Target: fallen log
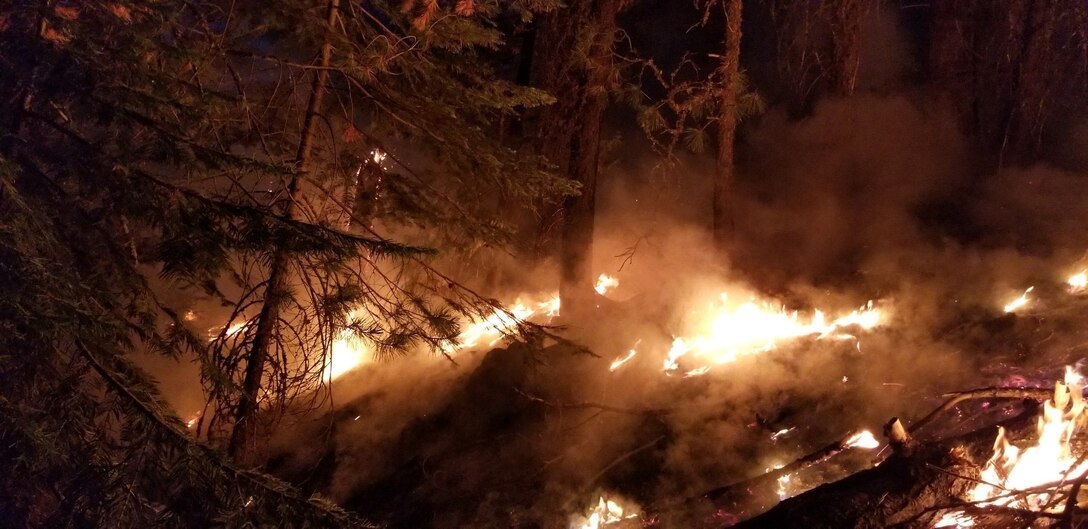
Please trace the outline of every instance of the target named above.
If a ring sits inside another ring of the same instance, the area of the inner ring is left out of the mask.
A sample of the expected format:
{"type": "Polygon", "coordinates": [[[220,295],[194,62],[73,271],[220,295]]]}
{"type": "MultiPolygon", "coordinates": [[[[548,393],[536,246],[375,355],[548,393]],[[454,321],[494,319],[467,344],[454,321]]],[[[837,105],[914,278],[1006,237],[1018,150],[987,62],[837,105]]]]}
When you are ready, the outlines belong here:
{"type": "MultiPolygon", "coordinates": [[[[1003,426],[1013,438],[1034,435],[1039,401],[1048,397],[1042,391],[979,390],[952,396],[953,403],[943,405],[938,411],[946,411],[967,398],[1026,398],[1019,414],[996,425],[980,429],[961,436],[935,442],[921,443],[910,440],[903,428],[887,428],[886,433],[895,449],[891,456],[876,466],[785,500],[766,512],[734,526],[746,529],[796,527],[819,529],[900,527],[905,529],[930,528],[947,509],[963,507],[961,499],[969,489],[979,482],[979,471],[992,452],[996,426],[1003,426]]],[[[992,508],[990,514],[1009,520],[1027,518],[1034,514],[992,508]]],[[[932,413],[923,423],[931,422],[932,413]]]]}

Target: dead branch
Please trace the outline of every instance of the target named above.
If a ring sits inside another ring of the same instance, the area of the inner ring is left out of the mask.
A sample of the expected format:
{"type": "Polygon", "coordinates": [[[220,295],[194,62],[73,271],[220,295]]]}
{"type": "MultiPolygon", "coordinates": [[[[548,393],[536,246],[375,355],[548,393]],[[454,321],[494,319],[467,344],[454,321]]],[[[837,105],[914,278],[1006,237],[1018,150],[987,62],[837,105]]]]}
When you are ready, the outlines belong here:
{"type": "Polygon", "coordinates": [[[984,388],[961,392],[947,393],[941,396],[948,399],[940,406],[912,425],[908,432],[915,435],[939,416],[953,408],[960,403],[967,400],[990,399],[1029,399],[1039,401],[1044,401],[1052,397],[1054,393],[1053,388],[984,388]]]}

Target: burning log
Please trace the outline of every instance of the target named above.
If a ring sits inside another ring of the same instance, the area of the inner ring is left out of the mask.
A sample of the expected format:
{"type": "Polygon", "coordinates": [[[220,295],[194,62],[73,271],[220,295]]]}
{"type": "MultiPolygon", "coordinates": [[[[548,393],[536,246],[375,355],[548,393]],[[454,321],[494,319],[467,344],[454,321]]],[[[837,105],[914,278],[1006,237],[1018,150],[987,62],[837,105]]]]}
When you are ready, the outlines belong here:
{"type": "MultiPolygon", "coordinates": [[[[898,419],[891,419],[884,430],[893,454],[876,466],[786,500],[765,513],[736,526],[746,528],[804,527],[817,528],[853,527],[858,528],[894,527],[915,528],[942,527],[1006,527],[1016,523],[1027,528],[1034,520],[1049,519],[1063,527],[1073,527],[1083,514],[1077,506],[1079,492],[1087,475],[1083,457],[1070,464],[1068,448],[1074,425],[1084,409],[1079,378],[1071,383],[1067,375],[1067,384],[1057,384],[1054,390],[993,388],[950,394],[948,401],[918,422],[912,430],[916,432],[963,401],[971,399],[1022,399],[1023,407],[1019,414],[1000,423],[995,445],[992,426],[941,441],[917,443],[898,419]],[[1064,455],[1054,455],[1055,464],[1066,471],[1059,480],[1042,484],[1016,483],[1016,465],[1023,456],[1030,471],[1039,465],[1027,458],[1043,451],[1048,458],[1053,450],[1023,451],[1006,443],[1006,437],[1021,438],[1037,433],[1041,445],[1048,436],[1064,455]],[[1037,420],[1038,401],[1045,399],[1044,417],[1037,420]],[[990,459],[984,466],[976,462],[990,459]]],[[[800,459],[787,467],[803,468],[804,463],[829,452],[825,449],[800,459]]],[[[707,494],[712,501],[724,495],[720,488],[707,494]]],[[[762,476],[737,485],[746,485],[763,480],[762,476]]],[[[776,477],[782,472],[771,472],[767,476],[776,477]]]]}
{"type": "Polygon", "coordinates": [[[859,446],[865,441],[871,441],[873,449],[879,445],[869,432],[865,431],[849,435],[800,458],[786,465],[774,469],[766,473],[747,480],[714,489],[703,494],[702,497],[714,501],[720,500],[736,494],[740,491],[745,491],[767,487],[798,471],[823,462],[852,447],[859,446]]]}
{"type": "MultiPolygon", "coordinates": [[[[894,526],[909,528],[931,527],[939,518],[943,508],[956,504],[979,480],[981,469],[972,455],[987,453],[993,444],[993,429],[987,428],[956,438],[936,443],[915,444],[900,436],[906,433],[896,419],[887,428],[893,454],[881,464],[783,501],[767,512],[738,525],[745,529],[790,527],[827,528],[880,528],[894,526]],[[896,449],[897,445],[911,449],[896,449]]],[[[1009,431],[1026,432],[1034,428],[1036,406],[1031,401],[1021,413],[1002,423],[1009,431]]]]}

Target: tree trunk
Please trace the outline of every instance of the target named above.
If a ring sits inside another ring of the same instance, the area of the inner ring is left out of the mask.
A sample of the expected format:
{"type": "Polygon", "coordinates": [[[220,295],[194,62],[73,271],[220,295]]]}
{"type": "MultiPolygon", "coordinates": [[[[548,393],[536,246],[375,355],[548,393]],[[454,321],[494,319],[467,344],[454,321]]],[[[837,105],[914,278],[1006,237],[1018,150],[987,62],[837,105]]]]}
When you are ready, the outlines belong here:
{"type": "Polygon", "coordinates": [[[831,26],[832,48],[832,90],[840,96],[851,96],[855,91],[860,58],[860,22],[862,11],[861,0],[835,0],[832,4],[831,26]]]}
{"type": "Polygon", "coordinates": [[[538,136],[543,154],[556,163],[560,172],[580,185],[580,194],[563,200],[560,227],[560,294],[564,319],[578,318],[592,308],[595,296],[591,269],[596,187],[599,165],[601,122],[607,103],[607,87],[611,69],[611,52],[616,28],[616,18],[623,0],[576,0],[564,9],[543,15],[537,32],[532,63],[533,85],[554,94],[558,101],[543,111],[538,126],[538,136]],[[578,39],[587,31],[593,32],[587,57],[576,57],[578,39]]]}
{"type": "Polygon", "coordinates": [[[722,0],[725,11],[724,29],[725,37],[723,54],[718,68],[721,81],[716,172],[713,187],[713,203],[712,210],[713,234],[718,251],[724,251],[729,237],[733,230],[732,192],[734,177],[734,148],[737,123],[737,98],[739,94],[739,67],[741,36],[742,0],[722,0]]]}
{"type": "MultiPolygon", "coordinates": [[[[1009,122],[1003,141],[1002,158],[1009,156],[1013,161],[1028,162],[1034,159],[1039,153],[1044,126],[1052,105],[1052,92],[1048,85],[1048,62],[1060,60],[1059,49],[1052,43],[1059,8],[1052,2],[1027,2],[1026,9],[1021,18],[1021,53],[1015,69],[1015,98],[1014,105],[1009,114],[1009,122]]],[[[1067,82],[1067,78],[1060,81],[1067,82]]]]}
{"type": "MultiPolygon", "coordinates": [[[[236,463],[245,464],[252,459],[254,438],[257,431],[257,416],[259,409],[259,393],[263,383],[264,371],[275,337],[281,310],[288,294],[288,280],[291,261],[288,252],[282,247],[274,250],[262,309],[257,319],[253,344],[247,356],[246,369],[232,433],[227,450],[236,463]]],[[[320,68],[315,71],[300,137],[294,161],[296,171],[288,185],[284,216],[291,220],[297,219],[306,173],[309,167],[317,123],[328,79],[328,66],[330,62],[332,47],[330,38],[326,37],[320,51],[320,68]]],[[[328,0],[326,16],[327,31],[332,31],[339,11],[339,0],[328,0]]]]}
{"type": "Polygon", "coordinates": [[[978,109],[975,98],[975,92],[978,85],[978,62],[975,58],[978,26],[983,22],[975,15],[977,11],[972,2],[939,2],[932,5],[933,16],[930,28],[928,62],[928,77],[940,95],[948,100],[957,116],[961,129],[967,133],[974,133],[978,128],[978,109]]]}

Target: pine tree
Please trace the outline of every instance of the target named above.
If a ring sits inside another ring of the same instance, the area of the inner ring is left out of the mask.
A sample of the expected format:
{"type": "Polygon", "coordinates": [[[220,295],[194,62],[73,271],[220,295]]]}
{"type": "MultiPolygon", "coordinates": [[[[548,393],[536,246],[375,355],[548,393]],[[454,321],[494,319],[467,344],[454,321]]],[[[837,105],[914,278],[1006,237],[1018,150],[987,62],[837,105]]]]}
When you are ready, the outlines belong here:
{"type": "Polygon", "coordinates": [[[732,205],[732,196],[734,184],[734,150],[737,125],[739,120],[738,102],[741,92],[739,85],[742,81],[739,72],[741,38],[742,0],[721,0],[724,13],[724,46],[718,69],[720,84],[718,120],[718,135],[715,178],[713,185],[712,207],[713,217],[712,222],[714,239],[719,251],[724,251],[728,240],[733,231],[734,215],[732,205]]]}
{"type": "Polygon", "coordinates": [[[544,108],[536,124],[536,133],[543,153],[557,165],[559,173],[578,183],[579,193],[566,199],[561,206],[559,265],[560,269],[560,293],[565,317],[576,319],[592,306],[594,293],[591,265],[597,177],[599,169],[600,140],[602,120],[612,82],[613,69],[611,59],[617,24],[616,18],[623,4],[623,0],[578,0],[540,17],[534,39],[531,80],[532,85],[556,95],[556,103],[544,108]]]}
{"type": "Polygon", "coordinates": [[[503,36],[487,22],[500,14],[499,3],[426,5],[408,12],[386,3],[328,5],[308,1],[196,3],[138,0],[93,3],[44,1],[8,3],[0,15],[0,287],[0,371],[6,388],[0,392],[0,454],[9,473],[0,484],[5,521],[20,526],[87,525],[103,521],[120,526],[269,525],[336,526],[362,523],[332,506],[302,497],[266,477],[236,469],[213,449],[232,429],[248,394],[269,415],[321,387],[331,339],[346,330],[385,353],[443,344],[457,335],[457,320],[490,312],[495,306],[427,264],[431,249],[391,241],[372,224],[432,226],[447,239],[501,241],[506,232],[474,198],[489,192],[514,200],[572,192],[572,186],[548,172],[539,157],[516,152],[496,140],[496,122],[517,108],[548,103],[548,95],[497,80],[478,50],[501,46],[503,36]],[[200,362],[213,411],[205,420],[213,446],[198,445],[127,357],[130,351],[147,349],[200,362]],[[369,219],[344,232],[332,218],[355,213],[340,201],[356,161],[374,149],[412,154],[416,163],[397,162],[369,219]],[[173,301],[200,294],[233,307],[234,323],[249,321],[274,299],[279,313],[269,317],[266,365],[248,361],[261,325],[208,339],[173,301]],[[328,48],[328,60],[305,55],[328,48]]]}

